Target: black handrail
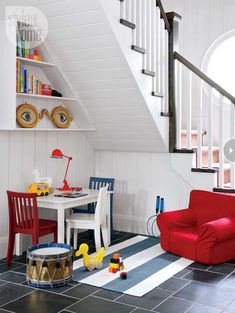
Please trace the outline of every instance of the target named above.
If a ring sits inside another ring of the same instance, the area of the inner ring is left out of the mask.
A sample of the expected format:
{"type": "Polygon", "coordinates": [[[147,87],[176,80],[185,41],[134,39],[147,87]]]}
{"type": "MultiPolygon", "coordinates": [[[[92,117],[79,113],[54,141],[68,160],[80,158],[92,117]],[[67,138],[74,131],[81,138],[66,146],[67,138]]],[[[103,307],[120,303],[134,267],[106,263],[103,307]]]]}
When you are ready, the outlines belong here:
{"type": "Polygon", "coordinates": [[[161,18],[163,18],[165,24],[165,28],[166,28],[169,34],[171,31],[170,25],[166,14],[163,7],[161,2],[160,0],[156,0],[156,6],[159,7],[161,14],[161,18]]]}
{"type": "Polygon", "coordinates": [[[235,103],[235,97],[234,97],[228,92],[219,85],[200,70],[190,62],[177,52],[174,52],[174,58],[184,65],[196,75],[199,77],[205,82],[220,93],[222,95],[229,99],[234,105],[235,103]]]}

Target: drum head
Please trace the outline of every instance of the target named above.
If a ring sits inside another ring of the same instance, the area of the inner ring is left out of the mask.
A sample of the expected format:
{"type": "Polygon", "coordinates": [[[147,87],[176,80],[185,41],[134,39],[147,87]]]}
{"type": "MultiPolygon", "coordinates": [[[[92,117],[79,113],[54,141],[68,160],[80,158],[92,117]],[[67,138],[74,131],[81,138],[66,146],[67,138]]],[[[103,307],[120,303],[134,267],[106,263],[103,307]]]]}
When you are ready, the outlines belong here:
{"type": "Polygon", "coordinates": [[[65,244],[55,243],[49,243],[47,244],[40,244],[36,246],[34,246],[28,249],[27,253],[27,257],[33,259],[37,260],[44,259],[44,260],[51,259],[56,259],[71,256],[73,253],[73,248],[70,246],[65,244]]]}

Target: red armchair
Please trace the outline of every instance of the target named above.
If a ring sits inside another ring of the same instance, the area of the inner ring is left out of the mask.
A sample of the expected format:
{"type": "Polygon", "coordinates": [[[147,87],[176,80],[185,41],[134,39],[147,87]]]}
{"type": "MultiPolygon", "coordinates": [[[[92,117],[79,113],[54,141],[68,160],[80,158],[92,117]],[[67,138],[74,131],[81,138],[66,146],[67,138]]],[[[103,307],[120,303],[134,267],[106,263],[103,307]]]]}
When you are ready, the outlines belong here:
{"type": "Polygon", "coordinates": [[[165,212],[157,216],[157,222],[160,232],[161,247],[165,250],[178,255],[206,264],[217,264],[233,260],[235,260],[235,197],[230,194],[222,194],[197,190],[191,191],[189,206],[187,209],[170,212],[165,212]]]}

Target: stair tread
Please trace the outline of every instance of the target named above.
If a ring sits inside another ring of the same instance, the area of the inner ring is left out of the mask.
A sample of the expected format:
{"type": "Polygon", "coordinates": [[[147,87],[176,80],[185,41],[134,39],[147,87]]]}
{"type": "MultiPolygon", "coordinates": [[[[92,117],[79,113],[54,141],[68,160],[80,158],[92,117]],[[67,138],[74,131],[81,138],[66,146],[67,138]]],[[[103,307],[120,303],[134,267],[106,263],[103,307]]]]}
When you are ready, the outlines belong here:
{"type": "MultiPolygon", "coordinates": [[[[198,134],[198,130],[191,130],[191,134],[194,135],[198,134]]],[[[185,135],[184,134],[186,135],[187,134],[187,130],[181,130],[181,134],[185,135]]],[[[204,130],[202,130],[202,134],[205,135],[208,133],[204,130]]]]}

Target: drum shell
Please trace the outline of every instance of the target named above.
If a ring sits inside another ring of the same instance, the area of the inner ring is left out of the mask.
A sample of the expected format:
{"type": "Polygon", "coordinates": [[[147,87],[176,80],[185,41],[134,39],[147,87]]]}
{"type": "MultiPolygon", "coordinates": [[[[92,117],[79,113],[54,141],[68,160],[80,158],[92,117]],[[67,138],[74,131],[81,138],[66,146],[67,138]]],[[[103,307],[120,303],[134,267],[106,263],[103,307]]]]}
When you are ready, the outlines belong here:
{"type": "Polygon", "coordinates": [[[34,254],[36,250],[41,248],[45,248],[45,245],[40,245],[30,248],[27,253],[26,278],[29,285],[37,287],[46,288],[53,288],[63,286],[72,280],[73,272],[73,251],[72,247],[66,245],[58,244],[48,244],[47,248],[53,247],[54,249],[57,245],[61,248],[71,249],[63,253],[48,255],[36,255],[34,254]]]}

